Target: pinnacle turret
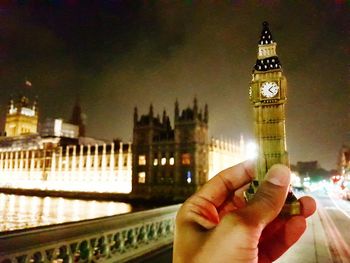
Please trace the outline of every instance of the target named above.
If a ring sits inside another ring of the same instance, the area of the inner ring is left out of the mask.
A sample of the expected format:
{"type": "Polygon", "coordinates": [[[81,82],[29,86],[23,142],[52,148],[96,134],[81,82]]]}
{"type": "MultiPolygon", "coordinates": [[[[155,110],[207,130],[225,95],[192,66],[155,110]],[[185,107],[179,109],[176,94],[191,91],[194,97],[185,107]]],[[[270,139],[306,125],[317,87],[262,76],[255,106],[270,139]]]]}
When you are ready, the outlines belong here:
{"type": "Polygon", "coordinates": [[[85,137],[86,133],[85,126],[85,122],[83,114],[80,103],[80,101],[79,97],[77,97],[73,109],[71,117],[70,122],[71,123],[75,125],[79,126],[79,137],[85,137]]]}
{"type": "Polygon", "coordinates": [[[149,115],[152,119],[154,115],[153,109],[153,105],[151,102],[149,109],[149,115]]]}
{"type": "Polygon", "coordinates": [[[137,123],[138,119],[138,110],[136,106],[134,108],[134,125],[137,123]]]}

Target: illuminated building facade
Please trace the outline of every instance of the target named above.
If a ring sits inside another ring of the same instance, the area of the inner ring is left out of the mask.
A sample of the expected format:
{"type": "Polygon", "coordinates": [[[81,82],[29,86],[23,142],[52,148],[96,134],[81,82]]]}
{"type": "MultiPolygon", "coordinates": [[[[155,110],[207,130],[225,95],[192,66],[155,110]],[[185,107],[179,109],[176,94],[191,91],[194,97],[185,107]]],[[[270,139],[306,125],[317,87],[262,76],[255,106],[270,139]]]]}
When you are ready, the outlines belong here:
{"type": "Polygon", "coordinates": [[[131,163],[132,157],[130,144],[117,143],[88,145],[80,144],[78,140],[73,141],[69,139],[55,137],[43,138],[36,136],[22,136],[21,138],[12,138],[12,143],[6,138],[0,139],[0,187],[9,188],[31,189],[57,191],[91,192],[122,193],[129,193],[131,190],[131,163]]]}
{"type": "Polygon", "coordinates": [[[41,134],[27,134],[19,136],[0,137],[0,188],[25,189],[48,191],[63,191],[97,193],[131,193],[131,198],[144,199],[156,199],[161,197],[165,200],[183,200],[194,192],[219,171],[235,164],[245,159],[245,145],[242,137],[238,142],[209,139],[208,132],[208,109],[207,105],[200,111],[195,98],[193,106],[180,111],[178,102],[175,103],[175,113],[174,128],[171,127],[170,119],[164,110],[162,118],[155,117],[151,106],[148,114],[139,117],[135,107],[134,119],[133,144],[124,144],[120,142],[107,143],[86,137],[79,137],[79,126],[65,123],[60,119],[50,119],[42,124],[41,134]]]}
{"type": "Polygon", "coordinates": [[[37,133],[38,121],[38,112],[37,103],[35,100],[31,103],[27,97],[21,96],[18,101],[10,100],[9,106],[6,115],[5,128],[5,132],[6,136],[17,136],[25,134],[33,134],[37,133]]]}
{"type": "Polygon", "coordinates": [[[177,200],[183,200],[192,194],[217,172],[244,160],[245,156],[243,139],[238,144],[213,140],[209,141],[208,130],[208,105],[200,110],[195,99],[192,108],[189,107],[180,112],[178,101],[175,104],[175,109],[174,128],[171,127],[170,120],[164,110],[162,118],[154,116],[152,104],[150,107],[149,113],[139,118],[137,108],[135,108],[134,117],[133,142],[133,176],[132,178],[133,188],[132,192],[135,197],[144,198],[155,199],[159,198],[177,200]]]}
{"type": "Polygon", "coordinates": [[[47,118],[44,123],[41,124],[40,135],[44,137],[50,136],[57,137],[78,138],[79,136],[79,126],[69,123],[64,122],[62,119],[53,119],[47,118]]]}
{"type": "Polygon", "coordinates": [[[80,126],[85,134],[85,128],[82,121],[80,106],[77,102],[73,110],[72,119],[77,125],[66,123],[61,119],[48,119],[41,125],[40,136],[37,132],[38,112],[36,102],[31,104],[26,97],[21,97],[18,102],[10,101],[9,107],[6,117],[5,129],[7,136],[0,138],[0,187],[6,188],[54,191],[89,192],[120,193],[131,193],[131,164],[132,160],[131,145],[120,142],[109,143],[86,137],[80,137],[80,126]]]}
{"type": "Polygon", "coordinates": [[[241,135],[239,142],[233,141],[229,141],[219,140],[212,138],[209,144],[209,170],[208,179],[210,179],[222,170],[227,168],[233,165],[243,161],[247,158],[249,158],[248,154],[248,150],[243,138],[241,135]]]}

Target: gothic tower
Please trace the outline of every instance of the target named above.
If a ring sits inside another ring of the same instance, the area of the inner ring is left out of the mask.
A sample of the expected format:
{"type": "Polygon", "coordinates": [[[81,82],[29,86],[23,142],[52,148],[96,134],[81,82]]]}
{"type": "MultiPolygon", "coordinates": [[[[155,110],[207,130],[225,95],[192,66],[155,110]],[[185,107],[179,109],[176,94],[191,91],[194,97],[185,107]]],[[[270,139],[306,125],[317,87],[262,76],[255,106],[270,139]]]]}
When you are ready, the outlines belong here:
{"type": "Polygon", "coordinates": [[[37,100],[30,102],[28,98],[22,95],[17,102],[11,99],[9,105],[8,110],[6,114],[5,129],[6,136],[17,136],[25,134],[33,134],[37,133],[38,123],[38,113],[37,100]]]}
{"type": "Polygon", "coordinates": [[[157,195],[165,197],[165,194],[171,194],[170,189],[174,179],[173,167],[174,163],[174,152],[169,145],[169,142],[173,141],[174,133],[170,125],[170,121],[165,111],[164,110],[162,120],[158,114],[155,118],[152,103],[149,108],[148,114],[139,116],[137,108],[134,109],[134,120],[132,152],[133,156],[132,166],[132,191],[135,198],[151,199],[157,195]]]}
{"type": "Polygon", "coordinates": [[[178,108],[178,103],[175,104],[175,140],[177,159],[177,169],[176,174],[178,175],[177,182],[181,185],[184,191],[188,187],[188,192],[183,194],[188,196],[194,192],[206,182],[208,178],[208,151],[207,147],[209,139],[208,132],[208,107],[206,104],[203,111],[198,109],[197,99],[195,98],[193,102],[193,107],[184,109],[180,115],[178,108]]]}
{"type": "Polygon", "coordinates": [[[85,126],[85,122],[81,107],[80,103],[79,98],[77,98],[74,106],[73,109],[71,117],[70,122],[71,123],[78,126],[79,128],[79,137],[85,137],[86,133],[85,126]]]}
{"type": "MultiPolygon", "coordinates": [[[[255,137],[258,148],[257,171],[256,181],[263,181],[268,170],[273,164],[280,163],[288,166],[289,162],[286,144],[285,117],[285,106],[287,99],[286,95],[287,91],[287,82],[282,70],[280,62],[276,52],[276,43],[273,39],[267,22],[264,22],[262,31],[258,46],[257,60],[252,73],[252,78],[249,91],[250,100],[253,107],[255,137]]],[[[256,187],[259,182],[255,182],[256,187]]]]}
{"type": "Polygon", "coordinates": [[[174,128],[171,127],[170,119],[164,109],[162,116],[155,117],[152,104],[148,114],[139,116],[137,108],[135,108],[134,113],[133,146],[132,195],[136,198],[162,200],[172,200],[183,201],[192,194],[207,181],[208,175],[208,112],[208,106],[204,106],[204,111],[198,108],[197,100],[194,99],[193,107],[188,107],[181,111],[177,100],[175,104],[174,128]]]}

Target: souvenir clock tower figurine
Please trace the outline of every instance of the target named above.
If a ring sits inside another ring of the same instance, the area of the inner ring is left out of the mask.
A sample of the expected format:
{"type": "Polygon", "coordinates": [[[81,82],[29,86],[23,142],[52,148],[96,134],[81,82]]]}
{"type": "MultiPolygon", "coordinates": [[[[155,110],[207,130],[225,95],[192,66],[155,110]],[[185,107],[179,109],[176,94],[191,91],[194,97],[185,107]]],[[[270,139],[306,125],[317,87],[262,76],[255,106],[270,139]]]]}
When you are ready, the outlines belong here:
{"type": "MultiPolygon", "coordinates": [[[[289,166],[289,161],[286,143],[285,118],[285,106],[287,99],[286,95],[287,87],[287,82],[282,70],[280,62],[276,52],[276,43],[273,39],[267,22],[263,22],[263,28],[259,42],[257,60],[252,73],[252,78],[251,85],[249,89],[249,98],[253,106],[254,124],[255,139],[258,147],[258,156],[256,162],[256,177],[245,194],[247,200],[253,197],[259,185],[265,178],[267,172],[272,165],[279,163],[289,166]]],[[[300,214],[300,207],[299,203],[291,191],[287,198],[286,204],[281,213],[292,214],[300,214]]]]}

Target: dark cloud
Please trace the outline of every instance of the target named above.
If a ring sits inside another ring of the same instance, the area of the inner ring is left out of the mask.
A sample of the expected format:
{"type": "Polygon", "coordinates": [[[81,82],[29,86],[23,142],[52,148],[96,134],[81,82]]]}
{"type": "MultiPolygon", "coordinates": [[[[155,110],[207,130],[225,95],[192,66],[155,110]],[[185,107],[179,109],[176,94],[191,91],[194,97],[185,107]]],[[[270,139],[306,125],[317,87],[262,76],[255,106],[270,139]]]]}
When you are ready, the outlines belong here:
{"type": "Polygon", "coordinates": [[[23,82],[27,76],[33,83],[32,90],[25,92],[39,95],[41,119],[48,116],[69,118],[77,94],[88,117],[87,135],[109,139],[120,137],[130,141],[132,134],[132,112],[134,106],[138,106],[140,113],[146,113],[151,102],[160,114],[165,107],[172,117],[175,99],[178,98],[181,108],[191,104],[194,96],[198,97],[200,104],[208,103],[210,111],[210,133],[218,137],[238,138],[241,132],[252,139],[252,116],[247,94],[253,65],[256,59],[257,44],[261,30],[261,22],[267,20],[278,47],[277,51],[289,84],[289,98],[287,110],[287,130],[288,144],[292,162],[318,159],[325,168],[334,168],[338,149],[346,139],[345,135],[349,130],[349,83],[347,67],[348,61],[349,5],[340,1],[237,1],[228,2],[171,1],[88,1],[84,5],[74,1],[55,1],[47,5],[31,4],[5,6],[0,9],[0,85],[1,93],[0,102],[3,112],[10,95],[23,92],[23,82]]]}

